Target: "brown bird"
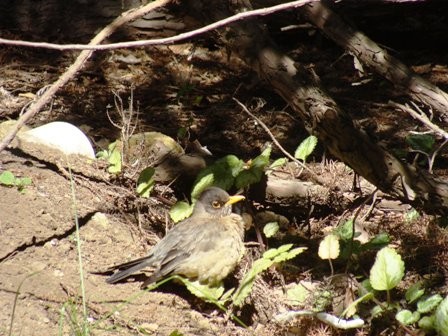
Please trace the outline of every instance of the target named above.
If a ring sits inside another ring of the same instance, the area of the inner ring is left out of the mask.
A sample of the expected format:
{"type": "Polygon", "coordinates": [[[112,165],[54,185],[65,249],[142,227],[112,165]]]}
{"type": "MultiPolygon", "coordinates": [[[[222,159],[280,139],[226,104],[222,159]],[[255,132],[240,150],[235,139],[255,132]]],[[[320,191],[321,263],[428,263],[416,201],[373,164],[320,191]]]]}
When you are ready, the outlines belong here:
{"type": "Polygon", "coordinates": [[[234,270],[244,253],[243,237],[244,233],[244,223],[242,217],[232,212],[232,204],[242,200],[244,196],[237,195],[231,196],[225,191],[216,187],[210,187],[203,192],[195,205],[191,216],[176,225],[167,233],[165,237],[152,248],[147,256],[113,267],[109,270],[120,270],[105,281],[109,283],[115,283],[145,268],[150,268],[152,273],[142,286],[142,288],[167,276],[176,274],[211,285],[218,283],[234,270]]]}

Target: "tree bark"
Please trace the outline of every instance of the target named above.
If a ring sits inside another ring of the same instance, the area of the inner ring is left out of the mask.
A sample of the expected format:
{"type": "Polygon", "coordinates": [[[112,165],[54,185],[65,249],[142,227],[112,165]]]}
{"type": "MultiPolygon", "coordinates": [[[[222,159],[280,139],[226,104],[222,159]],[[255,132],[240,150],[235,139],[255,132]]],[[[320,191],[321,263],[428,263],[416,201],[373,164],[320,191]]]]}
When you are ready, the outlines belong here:
{"type": "Polygon", "coordinates": [[[352,27],[327,6],[321,2],[315,2],[302,7],[300,11],[305,14],[307,18],[330,38],[344,49],[349,51],[359,59],[364,64],[368,66],[391,82],[404,93],[410,96],[411,98],[428,106],[433,110],[438,112],[446,123],[448,120],[448,94],[416,74],[404,64],[362,33],[352,27]]]}
{"type": "MultiPolygon", "coordinates": [[[[258,73],[260,77],[272,85],[273,89],[291,106],[302,120],[308,131],[317,136],[331,154],[347,164],[355,171],[384,192],[418,208],[422,208],[428,212],[437,212],[448,213],[448,184],[428,174],[400,161],[385,149],[375,143],[364,133],[353,125],[352,120],[320,86],[316,75],[290,58],[285,54],[278,50],[256,19],[234,24],[223,38],[230,48],[258,73]]],[[[216,20],[234,14],[235,10],[240,11],[249,9],[247,3],[235,5],[236,0],[231,3],[236,7],[227,7],[218,1],[201,5],[201,14],[216,20]]],[[[197,9],[199,1],[194,1],[197,9]]]]}

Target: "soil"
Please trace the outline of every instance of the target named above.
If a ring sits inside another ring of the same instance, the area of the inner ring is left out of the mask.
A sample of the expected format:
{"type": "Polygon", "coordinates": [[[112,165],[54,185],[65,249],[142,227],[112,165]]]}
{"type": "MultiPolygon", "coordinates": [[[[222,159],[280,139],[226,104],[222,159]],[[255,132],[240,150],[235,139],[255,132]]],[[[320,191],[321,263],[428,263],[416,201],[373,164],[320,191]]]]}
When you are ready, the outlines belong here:
{"type": "MultiPolygon", "coordinates": [[[[258,211],[273,210],[288,219],[280,235],[268,240],[270,247],[290,242],[308,247],[305,257],[298,257],[283,267],[271,269],[259,279],[244,308],[233,310],[248,327],[244,328],[215,306],[201,301],[179,285],[170,282],[152,291],[141,291],[139,280],[109,285],[101,272],[115,264],[145,255],[148,249],[158,241],[172,224],[168,215],[170,205],[189,194],[190,180],[157,183],[151,198],[138,198],[134,192],[136,168],[126,164],[122,176],[112,177],[103,166],[81,165],[70,174],[66,167],[16,148],[10,148],[1,154],[0,171],[12,171],[16,177],[30,177],[33,183],[22,190],[0,185],[0,335],[73,335],[82,323],[83,315],[82,297],[85,295],[89,329],[92,335],[270,335],[401,334],[405,332],[395,323],[385,326],[372,322],[363,330],[347,332],[339,331],[308,317],[283,324],[273,322],[273,316],[290,306],[281,298],[286,284],[302,280],[314,281],[323,287],[331,284],[329,265],[317,257],[318,244],[325,232],[354,215],[360,206],[361,230],[369,237],[385,231],[406,262],[406,276],[398,293],[415,281],[430,279],[430,291],[447,294],[448,238],[446,228],[433,217],[421,214],[415,219],[409,219],[410,208],[381,195],[381,203],[369,209],[370,203],[360,205],[359,199],[374,188],[361,179],[360,189],[353,188],[353,172],[327,155],[319,146],[311,158],[309,167],[333,186],[333,192],[321,196],[319,209],[298,207],[297,202],[271,203],[259,199],[251,205],[258,211]],[[82,290],[77,245],[80,238],[84,285],[82,290]],[[335,206],[334,195],[342,193],[349,207],[335,206]],[[79,223],[79,239],[75,224],[79,223]]],[[[270,138],[251,117],[242,112],[231,98],[236,97],[254,110],[286,150],[292,152],[307,135],[295,114],[234,56],[217,47],[211,49],[202,45],[184,44],[175,46],[101,53],[54,98],[53,102],[32,121],[32,127],[56,120],[68,121],[83,128],[98,152],[120,136],[120,129],[111,124],[121,122],[116,107],[119,96],[126,110],[131,98],[139,117],[135,132],[158,131],[177,139],[180,131],[187,133],[178,140],[183,146],[196,138],[213,153],[215,159],[227,154],[234,154],[246,160],[256,156],[270,138]],[[125,61],[132,56],[137,62],[125,61]]],[[[322,37],[304,34],[296,46],[289,44],[291,54],[313,67],[331,93],[362,127],[389,146],[408,154],[404,159],[413,160],[415,155],[409,153],[404,137],[412,130],[425,130],[408,116],[400,115],[386,103],[391,99],[405,101],[405,96],[397,93],[390,84],[370,74],[362,74],[371,80],[358,86],[360,74],[353,68],[353,59],[322,37]]],[[[29,95],[55,80],[72,59],[41,51],[5,48],[1,51],[2,67],[0,71],[0,121],[17,118],[23,106],[30,102],[29,95]]],[[[436,54],[421,40],[418,54],[400,44],[402,58],[417,71],[427,64],[422,75],[443,88],[448,88],[448,71],[443,52],[436,54]]],[[[227,288],[234,286],[261,251],[255,230],[250,228],[245,241],[250,242],[248,255],[226,283],[227,288]]],[[[359,262],[360,274],[368,274],[374,258],[373,252],[359,262]]],[[[446,154],[441,152],[434,168],[439,175],[446,175],[446,154]]],[[[344,272],[345,262],[335,262],[335,273],[344,272]]],[[[273,159],[281,157],[281,152],[274,146],[273,159]]]]}

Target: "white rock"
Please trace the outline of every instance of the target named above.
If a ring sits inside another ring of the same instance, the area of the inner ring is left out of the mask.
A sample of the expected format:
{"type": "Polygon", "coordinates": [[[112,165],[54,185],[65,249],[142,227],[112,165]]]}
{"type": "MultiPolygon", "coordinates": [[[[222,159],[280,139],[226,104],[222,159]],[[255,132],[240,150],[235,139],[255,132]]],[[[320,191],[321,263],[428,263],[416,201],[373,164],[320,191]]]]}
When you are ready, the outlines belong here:
{"type": "Polygon", "coordinates": [[[93,159],[95,158],[95,154],[89,139],[78,127],[66,122],[61,122],[52,122],[25,132],[21,136],[25,138],[26,140],[46,145],[60,150],[67,155],[74,154],[83,155],[93,159]]]}

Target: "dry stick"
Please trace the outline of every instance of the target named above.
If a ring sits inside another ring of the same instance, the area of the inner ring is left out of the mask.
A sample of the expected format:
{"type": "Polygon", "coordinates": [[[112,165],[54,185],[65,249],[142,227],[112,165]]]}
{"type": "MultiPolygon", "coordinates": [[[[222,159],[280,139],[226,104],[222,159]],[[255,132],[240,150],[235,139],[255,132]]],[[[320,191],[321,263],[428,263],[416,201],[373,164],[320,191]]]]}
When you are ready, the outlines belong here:
{"type": "MultiPolygon", "coordinates": [[[[72,78],[78,72],[94,52],[91,50],[84,50],[79,55],[75,61],[49,88],[19,119],[12,130],[3,138],[0,144],[0,153],[11,142],[21,127],[37,113],[41,108],[47,104],[56,92],[72,78]]],[[[89,45],[96,45],[112,34],[116,29],[125,24],[138,18],[155,9],[166,5],[172,1],[170,0],[157,0],[142,7],[125,12],[104,28],[90,41],[89,45]]]]}
{"type": "MultiPolygon", "coordinates": [[[[398,103],[391,102],[391,105],[396,107],[409,114],[414,118],[420,121],[421,122],[430,129],[441,136],[446,139],[448,139],[448,133],[441,128],[437,125],[432,122],[431,121],[420,109],[419,113],[407,105],[398,104],[398,103]]],[[[418,107],[414,105],[417,109],[418,107]]]]}
{"type": "Polygon", "coordinates": [[[245,112],[255,120],[267,133],[270,137],[274,143],[286,157],[287,157],[309,172],[314,180],[321,185],[325,185],[325,182],[321,179],[310,169],[303,163],[298,160],[285,150],[278,141],[264,122],[263,122],[257,117],[249,111],[247,107],[238,100],[236,98],[232,98],[243,110],[245,112]]]}
{"type": "MultiPolygon", "coordinates": [[[[51,49],[62,50],[105,50],[122,48],[139,47],[151,45],[155,45],[168,44],[181,41],[230,24],[231,23],[255,16],[263,16],[287,9],[295,8],[320,0],[298,0],[269,7],[243,12],[234,15],[197,29],[188,32],[182,33],[172,37],[147,40],[143,40],[128,42],[124,42],[98,45],[71,44],[63,44],[65,45],[42,42],[33,42],[16,40],[12,40],[0,38],[0,44],[51,49]]],[[[160,7],[160,5],[153,8],[160,7]]]]}
{"type": "Polygon", "coordinates": [[[421,102],[431,107],[434,111],[438,111],[445,119],[448,119],[448,94],[412,71],[404,64],[362,33],[349,25],[340,17],[327,6],[321,2],[308,4],[300,9],[307,15],[309,20],[325,33],[326,35],[343,48],[349,51],[354,55],[362,62],[400,88],[407,94],[416,100],[421,102]]]}

